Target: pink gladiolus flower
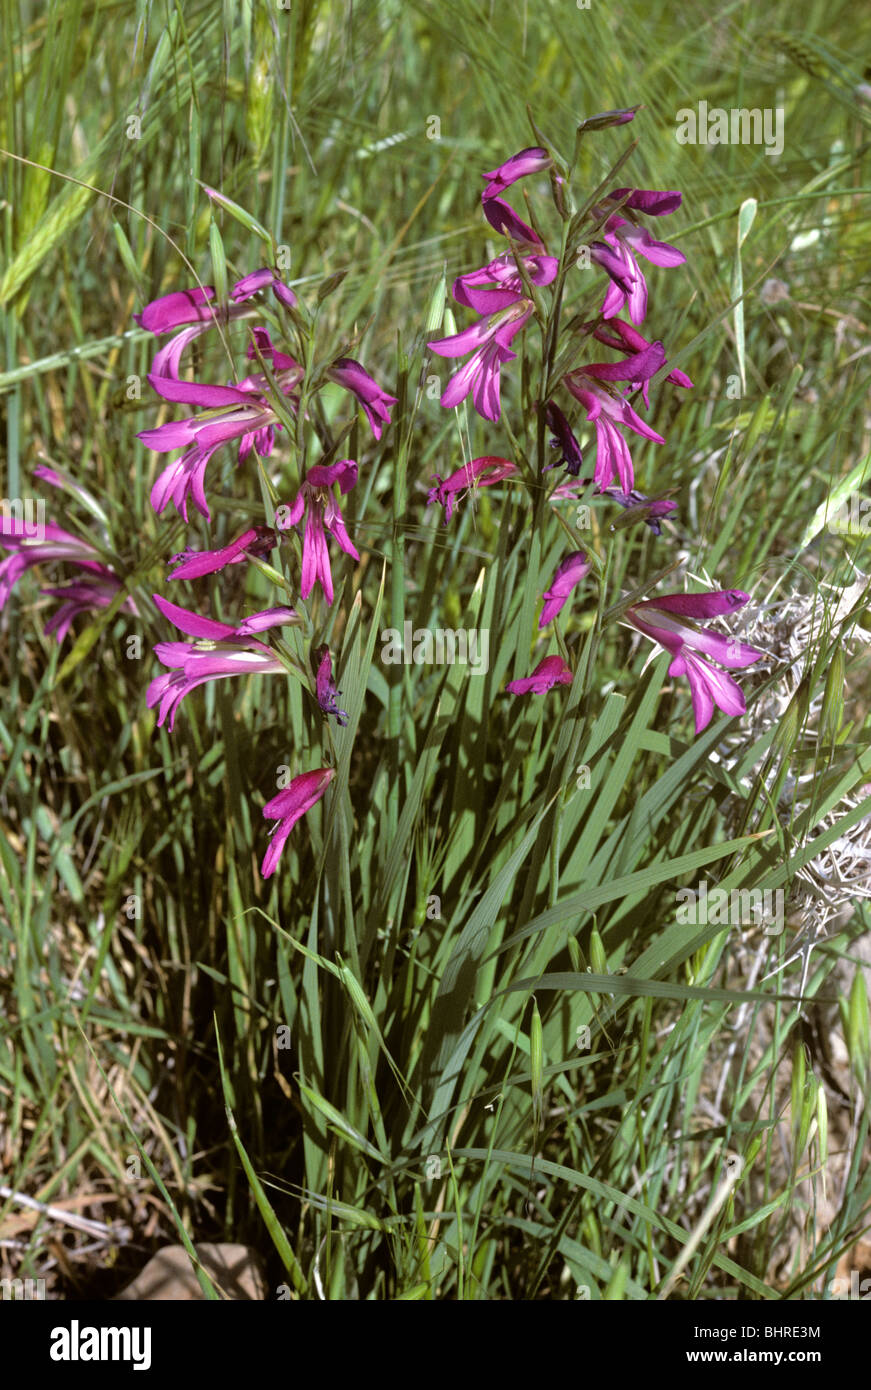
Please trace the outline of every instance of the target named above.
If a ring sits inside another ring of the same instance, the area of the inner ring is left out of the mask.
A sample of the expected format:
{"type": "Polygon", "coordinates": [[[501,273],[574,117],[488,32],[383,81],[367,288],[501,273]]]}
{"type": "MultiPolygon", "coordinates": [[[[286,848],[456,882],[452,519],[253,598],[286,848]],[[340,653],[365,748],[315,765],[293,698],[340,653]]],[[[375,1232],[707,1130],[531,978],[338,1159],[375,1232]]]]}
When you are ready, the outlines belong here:
{"type": "Polygon", "coordinates": [[[622,491],[628,493],[634,488],[634,470],[628,446],[617,428],[617,423],[656,443],[665,443],[664,439],[642,420],[623,397],[615,397],[599,384],[600,379],[621,380],[646,379],[638,373],[652,374],[665,360],[662,344],[652,344],[648,355],[640,352],[624,364],[593,365],[567,374],[563,379],[566,386],[587,411],[587,420],[596,422],[597,449],[594,479],[601,489],[607,488],[617,475],[622,491]]]}
{"type": "Polygon", "coordinates": [[[157,353],[152,364],[152,375],[179,378],[182,353],[191,343],[215,324],[225,323],[250,314],[246,301],[261,289],[270,287],[275,296],[286,306],[294,306],[297,301],[292,291],[280,281],[269,268],[263,268],[239,280],[230,291],[231,305],[217,305],[210,303],[216,294],[213,286],[203,286],[189,290],[172,292],[149,303],[140,315],[134,315],[134,321],[158,336],[184,325],[188,325],[157,353]]]}
{"type": "Polygon", "coordinates": [[[338,708],[337,698],[342,694],[336,687],[332,674],[332,658],[327,645],[321,645],[313,654],[313,659],[316,669],[316,697],[321,710],[327,715],[333,714],[340,725],[346,726],[348,721],[348,713],[338,708]]]}
{"type": "Polygon", "coordinates": [[[682,194],[675,190],[648,190],[619,188],[613,190],[606,196],[605,203],[615,205],[622,203],[623,207],[652,216],[669,215],[678,209],[682,202],[682,194]]]}
{"type": "MultiPolygon", "coordinates": [[[[245,624],[237,627],[201,616],[154,595],[158,608],[177,628],[196,640],[189,642],[157,643],[153,651],[169,670],[152,681],[148,688],[146,701],[149,708],[159,705],[158,727],[168,719],[172,731],[178,705],[189,692],[210,680],[231,675],[282,673],[285,669],[267,645],[242,633],[245,624]]],[[[278,623],[300,621],[292,609],[272,610],[264,627],[278,623]],[[275,616],[280,611],[289,616],[275,616]]],[[[249,627],[260,614],[245,621],[249,627]]]]}
{"type": "Polygon", "coordinates": [[[133,315],[134,321],[149,332],[159,335],[186,324],[199,323],[211,324],[215,320],[216,310],[208,303],[215,298],[214,286],[200,286],[189,290],[175,291],[160,297],[147,304],[141,313],[133,315]]]}
{"type": "Polygon", "coordinates": [[[268,267],[264,267],[244,277],[235,284],[230,292],[231,299],[237,303],[244,302],[262,289],[269,288],[277,299],[286,307],[294,307],[297,303],[297,298],[293,291],[268,267]]]}
{"type": "Polygon", "coordinates": [[[573,678],[572,672],[559,655],[548,656],[538,664],[531,676],[510,682],[505,687],[507,692],[518,695],[545,692],[557,684],[571,685],[573,678]]]}
{"type": "Polygon", "coordinates": [[[383,426],[391,423],[390,407],[397,403],[397,399],[383,391],[357,360],[345,357],[336,360],[326,372],[327,377],[354,394],[364,410],[376,440],[380,440],[383,426]]]}
{"type": "Polygon", "coordinates": [[[264,879],[269,878],[274,872],[286,841],[294,825],[323,795],[335,774],[335,769],[325,768],[298,775],[288,786],[269,801],[263,808],[263,816],[279,821],[261,867],[261,874],[264,879]]]}
{"type": "Polygon", "coordinates": [[[484,418],[495,421],[500,417],[500,371],[502,364],[517,357],[509,345],[533,311],[530,301],[521,298],[515,304],[481,319],[456,335],[427,343],[429,348],[441,356],[458,357],[471,351],[472,355],[467,362],[451,379],[441,397],[441,405],[446,408],[456,407],[472,391],[475,410],[484,418]]]}
{"type": "Polygon", "coordinates": [[[516,472],[516,466],[508,460],[498,456],[484,456],[475,459],[464,465],[449,476],[446,480],[442,480],[439,475],[432,475],[437,485],[428,493],[427,506],[438,504],[446,508],[445,525],[450,521],[455,501],[455,495],[473,487],[491,486],[516,472]]]}
{"type": "Polygon", "coordinates": [[[250,528],[224,547],[214,550],[198,551],[188,548],[172,557],[169,563],[182,562],[168,579],[186,578],[191,579],[219,571],[228,565],[244,562],[249,556],[265,557],[277,544],[278,538],[273,528],[259,526],[250,528]]]}
{"type": "MultiPolygon", "coordinates": [[[[620,319],[615,318],[608,321],[607,327],[598,327],[593,330],[593,336],[602,343],[619,351],[627,356],[647,354],[653,346],[636,328],[620,319]],[[616,337],[607,330],[612,330],[616,337]]],[[[686,389],[692,389],[693,383],[685,373],[678,369],[673,369],[664,381],[686,389]]],[[[631,391],[641,389],[645,407],[649,408],[649,383],[651,374],[646,377],[640,377],[629,385],[631,391]]],[[[667,365],[663,357],[662,366],[667,365]]]]}
{"type": "MultiPolygon", "coordinates": [[[[108,607],[116,597],[122,586],[121,580],[108,570],[102,575],[89,575],[67,585],[40,589],[41,594],[63,599],[60,607],[47,622],[44,629],[46,636],[55,633],[58,643],[63,642],[75,617],[90,611],[108,607]]],[[[138,616],[138,611],[132,598],[128,597],[120,607],[138,616]]]]}
{"type": "MultiPolygon", "coordinates": [[[[57,560],[73,565],[86,574],[72,586],[41,589],[44,594],[66,600],[60,610],[48,621],[45,630],[48,635],[56,631],[58,643],[66,637],[73,618],[85,611],[109,606],[123,583],[109,566],[102,561],[95,546],[50,521],[41,526],[37,535],[32,535],[29,522],[5,516],[0,519],[0,547],[12,551],[0,564],[0,612],[5,607],[14,586],[24,573],[35,566],[57,560]]],[[[132,597],[128,596],[120,607],[138,617],[138,610],[132,597]]]]}
{"type": "Polygon", "coordinates": [[[540,630],[549,624],[563,608],[573,588],[589,573],[591,566],[585,552],[579,551],[571,554],[562,561],[556,571],[550,587],[543,595],[544,603],[539,622],[540,630]]]}
{"type": "MultiPolygon", "coordinates": [[[[182,381],[173,376],[148,375],[148,380],[154,390],[167,400],[199,406],[207,412],[140,432],[138,438],[148,447],[160,452],[168,452],[184,446],[185,452],[164,469],[152,488],[151,503],[159,514],[171,499],[186,522],[188,496],[206,519],[211,519],[204,490],[205,469],[214,452],[223,444],[234,439],[239,439],[238,458],[243,461],[253,446],[262,457],[271,453],[278,419],[268,399],[269,382],[262,373],[244,379],[232,387],[182,381]]],[[[290,358],[274,354],[289,365],[276,372],[275,381],[294,411],[299,401],[293,394],[304,370],[290,358]]]]}
{"type": "Polygon", "coordinates": [[[294,608],[283,606],[279,606],[254,613],[242,621],[235,630],[237,636],[249,636],[255,633],[265,631],[274,626],[289,624],[297,624],[302,621],[294,608]]]}
{"type": "MultiPolygon", "coordinates": [[[[211,304],[216,294],[214,286],[206,285],[182,291],[175,291],[151,301],[141,313],[133,315],[135,323],[158,336],[186,324],[204,324],[208,326],[219,320],[234,316],[232,309],[211,304]]],[[[296,296],[268,267],[252,273],[235,283],[230,292],[230,298],[237,304],[245,302],[261,289],[269,287],[281,302],[291,307],[297,303],[296,296]]]]}
{"type": "Polygon", "coordinates": [[[351,460],[341,460],[331,465],[317,465],[309,469],[297,495],[284,520],[277,516],[278,529],[298,525],[305,511],[306,522],[304,535],[300,594],[303,599],[308,597],[316,581],[320,582],[328,604],[332,604],[334,593],[325,529],[332,534],[343,551],[359,561],[360,556],[347,534],[341,510],[330,489],[338,482],[341,495],[346,495],[357,480],[357,464],[351,460]]]}
{"type": "Polygon", "coordinates": [[[646,316],[648,295],[646,281],[637,259],[639,255],[657,266],[672,267],[685,263],[686,257],[682,252],[670,244],[656,240],[643,228],[615,215],[607,220],[604,236],[616,260],[616,264],[610,263],[602,256],[601,243],[596,244],[598,253],[595,257],[611,276],[612,282],[606,294],[602,310],[603,316],[607,319],[615,317],[627,303],[630,317],[635,324],[640,324],[646,316]]]}
{"type": "Polygon", "coordinates": [[[482,204],[484,215],[495,230],[517,244],[522,253],[538,254],[544,250],[544,245],[534,229],[524,222],[504,200],[498,197],[485,198],[482,204]]]}
{"type": "Polygon", "coordinates": [[[743,606],[750,596],[740,591],[729,590],[689,594],[670,594],[639,602],[626,611],[624,620],[673,654],[668,674],[674,677],[684,675],[689,679],[697,734],[703,731],[711,721],[715,706],[731,717],[744,713],[746,708],[743,692],[732,678],[703,659],[705,655],[728,669],[746,668],[764,655],[762,651],[709,628],[697,626],[696,620],[717,617],[743,606]]]}
{"type": "Polygon", "coordinates": [[[0,610],[4,607],[16,582],[29,569],[36,565],[57,559],[69,562],[85,570],[101,576],[109,571],[99,558],[98,552],[92,545],[53,523],[45,523],[37,536],[30,534],[31,529],[27,522],[4,516],[0,521],[0,546],[14,552],[0,563],[0,610]]]}
{"type": "MultiPolygon", "coordinates": [[[[505,253],[478,270],[456,277],[452,287],[452,295],[456,301],[484,316],[495,313],[515,303],[524,296],[524,286],[513,257],[510,253],[505,253]]],[[[524,269],[531,283],[537,286],[546,286],[554,280],[558,271],[558,258],[537,255],[522,258],[524,269]]]]}
{"type": "Polygon", "coordinates": [[[482,196],[482,200],[486,201],[496,197],[522,177],[551,168],[553,161],[547,151],[540,147],[528,147],[504,162],[496,169],[482,176],[490,181],[482,196]]]}

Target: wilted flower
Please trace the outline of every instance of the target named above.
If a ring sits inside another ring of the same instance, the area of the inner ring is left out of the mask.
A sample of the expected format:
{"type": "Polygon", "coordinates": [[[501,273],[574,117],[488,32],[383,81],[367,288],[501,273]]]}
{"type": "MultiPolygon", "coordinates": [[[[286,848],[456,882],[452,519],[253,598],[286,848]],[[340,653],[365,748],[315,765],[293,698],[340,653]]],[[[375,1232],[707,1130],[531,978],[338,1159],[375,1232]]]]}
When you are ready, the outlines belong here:
{"type": "MultiPolygon", "coordinates": [[[[595,487],[593,496],[606,496],[631,513],[636,513],[632,519],[642,520],[658,536],[662,534],[661,519],[677,508],[677,503],[667,498],[651,498],[635,489],[627,493],[614,486],[603,488],[595,487]]],[[[580,478],[575,482],[561,484],[555,488],[552,495],[552,499],[578,499],[595,480],[588,478],[580,478]]]]}
{"type": "Polygon", "coordinates": [[[343,726],[347,725],[348,713],[338,708],[337,699],[342,693],[336,687],[332,677],[332,658],[327,645],[321,645],[313,654],[313,659],[316,669],[316,693],[319,706],[325,714],[335,716],[339,724],[343,726]]]}
{"type": "Polygon", "coordinates": [[[562,609],[574,587],[589,573],[591,565],[584,550],[572,553],[561,562],[556,571],[549,589],[543,593],[544,604],[539,622],[539,629],[543,629],[562,609]]]}
{"type": "Polygon", "coordinates": [[[578,477],[583,464],[583,458],[581,450],[566,417],[557,405],[551,401],[546,406],[545,417],[548,427],[554,432],[554,436],[550,441],[550,448],[560,449],[560,458],[554,463],[546,467],[551,468],[565,464],[567,473],[574,477],[578,477]]]}
{"type": "Polygon", "coordinates": [[[288,787],[281,791],[263,807],[263,816],[279,821],[261,866],[261,874],[264,879],[269,878],[274,872],[286,841],[293,827],[300,818],[317,803],[335,775],[335,769],[326,768],[304,773],[294,778],[288,787]]]}
{"type": "Polygon", "coordinates": [[[320,580],[328,604],[333,603],[334,591],[325,531],[330,531],[343,551],[359,561],[360,556],[347,534],[341,510],[331,490],[337,482],[343,496],[356,484],[358,469],[353,460],[341,460],[331,465],[317,465],[309,469],[295,500],[289,509],[286,520],[282,520],[280,508],[276,521],[279,529],[298,525],[305,512],[306,518],[303,546],[300,595],[304,599],[308,597],[316,581],[320,580]]]}
{"type": "Polygon", "coordinates": [[[428,493],[427,506],[438,503],[446,508],[445,525],[450,521],[455,501],[455,495],[474,486],[480,487],[493,485],[516,472],[516,466],[508,460],[498,456],[482,456],[467,463],[450,475],[446,480],[442,480],[439,475],[432,475],[437,485],[428,493]]]}
{"type": "Polygon", "coordinates": [[[753,664],[765,654],[761,651],[712,629],[698,626],[693,620],[714,618],[741,608],[750,596],[740,591],[730,590],[690,594],[670,594],[639,602],[626,611],[625,620],[673,654],[673,659],[668,669],[672,677],[684,675],[689,679],[697,734],[703,731],[710,722],[715,705],[729,716],[744,714],[746,707],[742,690],[729,675],[706,662],[698,653],[709,657],[728,669],[741,669],[753,664]]]}
{"type": "Polygon", "coordinates": [[[667,498],[651,498],[635,489],[625,493],[613,486],[599,491],[609,497],[630,513],[635,513],[634,517],[627,518],[623,525],[630,520],[642,520],[657,537],[662,534],[661,519],[677,508],[678,503],[667,498]]]}
{"type": "Polygon", "coordinates": [[[590,132],[630,122],[639,108],[637,105],[631,108],[620,109],[599,113],[580,122],[578,128],[578,132],[590,132]]]}
{"type": "Polygon", "coordinates": [[[509,682],[505,687],[507,692],[519,695],[531,693],[544,693],[556,684],[571,685],[574,675],[559,655],[553,655],[543,659],[529,677],[509,682]]]}

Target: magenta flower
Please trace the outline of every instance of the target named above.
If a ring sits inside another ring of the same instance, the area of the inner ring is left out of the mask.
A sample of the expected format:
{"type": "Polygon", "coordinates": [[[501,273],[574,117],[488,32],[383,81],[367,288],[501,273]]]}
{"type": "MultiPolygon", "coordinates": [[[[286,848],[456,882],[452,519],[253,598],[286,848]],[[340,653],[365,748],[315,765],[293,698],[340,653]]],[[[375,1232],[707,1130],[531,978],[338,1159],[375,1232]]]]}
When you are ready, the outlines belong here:
{"type": "Polygon", "coordinates": [[[228,565],[244,562],[249,556],[266,557],[279,541],[274,529],[263,526],[257,526],[248,529],[225,547],[212,550],[197,551],[189,547],[170,558],[170,563],[183,561],[168,579],[186,578],[191,579],[219,571],[228,565]]]}
{"type": "MultiPolygon", "coordinates": [[[[334,592],[325,531],[329,531],[345,553],[359,561],[360,556],[347,534],[340,507],[331,490],[337,482],[343,497],[356,484],[358,469],[353,460],[341,460],[331,465],[317,465],[310,468],[293,503],[284,519],[277,515],[277,524],[280,529],[298,525],[305,511],[306,522],[304,535],[300,594],[304,600],[308,597],[316,581],[320,582],[328,604],[333,604],[334,592]]],[[[287,509],[280,508],[279,514],[287,509]]]]}
{"type": "MultiPolygon", "coordinates": [[[[204,490],[205,470],[212,456],[221,445],[235,439],[239,440],[238,455],[241,462],[254,447],[259,455],[266,456],[271,452],[278,419],[268,399],[269,382],[262,373],[244,379],[232,387],[182,381],[173,376],[148,374],[148,382],[157,393],[168,400],[202,407],[204,413],[140,432],[138,438],[148,447],[160,452],[168,452],[182,446],[185,452],[165,468],[152,488],[151,503],[159,514],[171,499],[186,522],[188,496],[206,519],[211,519],[204,490]]],[[[289,365],[276,372],[276,383],[293,411],[299,407],[294,391],[303,375],[303,369],[285,354],[273,354],[289,365]]]]}
{"type": "Polygon", "coordinates": [[[613,280],[605,296],[602,312],[606,320],[615,317],[627,303],[629,314],[634,324],[640,324],[646,316],[648,295],[646,281],[637,259],[639,255],[657,266],[672,267],[685,263],[686,256],[671,244],[654,240],[644,228],[629,222],[614,214],[606,222],[604,237],[615,260],[605,257],[601,243],[594,243],[597,253],[593,256],[603,267],[613,280]]]}
{"type": "Polygon", "coordinates": [[[383,426],[391,423],[390,406],[397,403],[397,399],[383,391],[357,360],[346,357],[336,360],[326,372],[327,377],[354,394],[366,414],[376,440],[380,440],[383,426]]]}
{"type": "MultiPolygon", "coordinates": [[[[452,285],[452,295],[456,301],[484,316],[488,316],[512,305],[524,296],[524,286],[513,256],[506,252],[481,268],[457,277],[452,285]]],[[[537,286],[546,286],[556,278],[559,263],[557,258],[539,255],[522,258],[524,269],[531,283],[537,286]]]]}
{"type": "Polygon", "coordinates": [[[607,488],[617,475],[623,492],[630,493],[634,486],[634,471],[629,449],[618,428],[618,424],[658,443],[665,443],[664,439],[642,420],[623,397],[616,397],[599,384],[601,380],[644,380],[661,366],[665,359],[661,343],[654,343],[647,353],[638,353],[625,363],[593,365],[567,374],[563,379],[565,385],[587,411],[586,420],[596,422],[597,448],[594,478],[600,489],[607,488]]]}
{"type": "Polygon", "coordinates": [[[246,618],[236,627],[235,632],[237,636],[249,636],[268,629],[274,626],[286,624],[298,624],[302,621],[294,608],[283,606],[278,606],[255,613],[246,618]]]}
{"type": "Polygon", "coordinates": [[[741,669],[753,664],[765,653],[755,648],[711,629],[697,626],[695,620],[717,617],[743,606],[750,596],[740,591],[729,590],[690,594],[670,594],[639,602],[627,610],[625,617],[627,622],[670,652],[674,657],[668,669],[672,677],[684,675],[689,679],[697,734],[703,731],[711,721],[715,706],[731,717],[744,713],[746,708],[743,692],[729,675],[706,662],[702,656],[709,657],[728,669],[741,669]]]}
{"type": "Polygon", "coordinates": [[[230,296],[234,303],[227,305],[212,305],[216,291],[213,286],[203,286],[188,290],[172,292],[149,303],[140,315],[134,315],[135,322],[158,336],[184,325],[188,325],[157,353],[152,364],[152,375],[179,378],[181,356],[192,341],[217,323],[224,323],[248,315],[246,301],[261,289],[270,287],[279,301],[288,306],[296,304],[296,298],[292,291],[279,280],[268,267],[244,277],[231,288],[230,296]]]}
{"type": "Polygon", "coordinates": [[[445,525],[450,521],[455,501],[455,495],[476,486],[480,487],[493,485],[516,472],[516,466],[508,460],[498,456],[484,456],[475,459],[464,465],[449,476],[446,480],[442,480],[439,475],[432,475],[437,485],[428,493],[427,506],[438,504],[446,508],[445,525]]]}
{"type": "Polygon", "coordinates": [[[584,551],[578,551],[571,554],[562,561],[556,571],[550,587],[543,595],[544,604],[539,622],[539,629],[544,629],[563,608],[573,588],[589,573],[591,565],[584,551]]]}
{"type": "Polygon", "coordinates": [[[518,245],[521,253],[537,254],[545,249],[540,237],[529,225],[522,221],[513,209],[502,199],[498,197],[485,198],[482,204],[484,215],[496,231],[518,245]]]}
{"type": "Polygon", "coordinates": [[[678,209],[682,202],[682,194],[675,190],[648,190],[619,188],[611,191],[606,197],[605,202],[614,205],[622,204],[623,207],[652,216],[669,215],[678,209]]]}
{"type": "Polygon", "coordinates": [[[634,487],[634,472],[629,449],[615,422],[659,443],[666,442],[642,420],[623,397],[615,397],[600,386],[599,382],[629,382],[631,390],[646,382],[666,363],[662,342],[654,342],[621,363],[592,364],[568,374],[563,380],[570,391],[587,409],[587,419],[596,422],[597,450],[594,478],[601,489],[608,487],[616,474],[624,492],[629,493],[634,487]]]}
{"type": "MultiPolygon", "coordinates": [[[[66,585],[40,589],[41,594],[64,600],[45,625],[44,631],[47,636],[55,632],[58,643],[63,642],[75,617],[91,611],[107,607],[113,602],[122,586],[121,580],[108,569],[101,575],[89,575],[66,585]]],[[[120,607],[138,616],[138,611],[132,598],[128,597],[120,607]]]]}
{"type": "Polygon", "coordinates": [[[133,315],[134,321],[149,332],[159,335],[186,324],[201,323],[212,324],[215,320],[217,310],[208,303],[215,297],[215,289],[211,286],[200,286],[189,290],[175,291],[160,297],[147,304],[141,313],[133,315]]]}
{"type": "Polygon", "coordinates": [[[313,659],[316,669],[316,696],[321,710],[327,715],[333,714],[340,725],[345,726],[348,721],[348,713],[338,708],[337,700],[341,693],[336,687],[332,677],[332,660],[329,648],[323,644],[313,652],[313,659]]]}
{"type": "Polygon", "coordinates": [[[472,391],[474,408],[481,417],[495,422],[500,416],[500,371],[502,364],[517,357],[510,347],[511,341],[524,325],[533,310],[530,301],[521,299],[506,308],[486,316],[455,335],[428,343],[429,348],[441,356],[458,357],[472,351],[468,362],[451,378],[441,397],[441,405],[446,408],[456,407],[472,391]]]}
{"type": "Polygon", "coordinates": [[[496,197],[522,177],[551,168],[553,161],[547,151],[540,147],[530,147],[521,151],[504,162],[496,169],[482,176],[490,181],[481,197],[483,202],[496,197]]]}
{"type": "MultiPolygon", "coordinates": [[[[267,645],[245,634],[244,629],[249,631],[258,618],[265,619],[267,615],[254,615],[239,627],[203,617],[154,595],[155,602],[160,610],[177,628],[195,639],[191,642],[156,643],[154,653],[169,670],[153,680],[148,687],[146,701],[149,708],[159,705],[158,727],[169,719],[170,731],[174,728],[175,713],[182,699],[196,687],[216,678],[233,675],[282,673],[285,669],[267,645]]],[[[267,620],[259,624],[260,630],[280,623],[299,622],[292,609],[271,610],[267,620]]]]}
{"type": "MultiPolygon", "coordinates": [[[[638,354],[641,359],[646,360],[643,355],[649,352],[656,345],[651,343],[633,326],[620,319],[614,318],[609,321],[606,327],[598,327],[593,330],[593,335],[598,341],[621,352],[626,356],[634,357],[638,354]],[[612,330],[616,337],[608,330],[612,330]]],[[[685,389],[692,389],[693,383],[685,373],[678,369],[673,369],[664,380],[685,389]]],[[[646,377],[641,376],[630,384],[630,391],[642,390],[645,407],[649,408],[649,389],[650,373],[646,377]]],[[[663,356],[661,366],[668,365],[663,356]]]]}
{"type": "Polygon", "coordinates": [[[230,292],[231,299],[237,303],[246,301],[262,289],[268,288],[284,307],[292,308],[298,303],[297,298],[293,291],[267,266],[245,276],[235,284],[230,292]]]}
{"type": "Polygon", "coordinates": [[[29,523],[10,517],[1,517],[0,522],[0,546],[13,552],[0,563],[0,611],[4,607],[18,578],[33,566],[53,560],[64,560],[99,576],[110,572],[100,559],[95,547],[55,524],[50,522],[39,528],[39,535],[33,536],[29,523]]]}
{"type": "Polygon", "coordinates": [[[506,691],[517,695],[545,692],[557,684],[571,685],[573,678],[572,672],[560,656],[555,655],[544,658],[529,677],[513,681],[506,685],[506,691]]]}
{"type": "MultiPolygon", "coordinates": [[[[181,291],[175,291],[160,297],[147,304],[141,314],[133,315],[135,323],[158,336],[186,324],[204,324],[208,326],[217,321],[235,316],[231,308],[212,305],[216,292],[214,286],[207,285],[181,291]]],[[[252,273],[235,283],[230,292],[230,298],[237,304],[245,302],[260,290],[269,287],[280,301],[291,308],[297,303],[296,296],[269,268],[263,268],[252,273]]]]}
{"type": "Polygon", "coordinates": [[[318,802],[335,775],[335,769],[325,768],[301,774],[292,780],[289,786],[270,800],[263,808],[263,816],[279,821],[261,867],[261,874],[264,879],[269,878],[274,872],[289,834],[296,822],[318,802]]]}
{"type": "MultiPolygon", "coordinates": [[[[16,583],[26,571],[38,565],[58,560],[67,563],[86,573],[71,586],[41,589],[43,594],[64,599],[61,609],[47,622],[45,629],[46,634],[57,633],[57,642],[62,642],[68,633],[71,622],[80,613],[109,606],[123,583],[109,566],[102,561],[95,546],[50,521],[40,526],[38,535],[32,535],[29,522],[6,516],[0,518],[0,546],[13,552],[0,562],[0,612],[4,608],[16,583]]],[[[138,617],[138,610],[133,598],[128,596],[120,607],[138,617]]],[[[42,475],[49,481],[53,481],[44,470],[42,475]]]]}

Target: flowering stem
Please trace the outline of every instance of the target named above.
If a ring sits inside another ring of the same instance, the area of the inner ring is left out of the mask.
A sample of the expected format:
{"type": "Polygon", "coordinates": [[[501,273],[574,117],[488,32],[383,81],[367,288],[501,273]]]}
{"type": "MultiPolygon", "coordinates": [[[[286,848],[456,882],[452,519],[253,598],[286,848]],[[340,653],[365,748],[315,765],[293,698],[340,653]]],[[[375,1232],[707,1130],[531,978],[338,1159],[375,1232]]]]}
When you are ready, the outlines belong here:
{"type": "MultiPolygon", "coordinates": [[[[408,360],[398,347],[397,398],[393,439],[394,445],[392,530],[390,544],[391,582],[391,625],[399,632],[404,631],[405,614],[404,555],[404,536],[406,501],[406,471],[408,452],[406,421],[408,360]]],[[[390,741],[393,770],[388,805],[389,832],[392,837],[396,833],[401,778],[400,773],[399,749],[402,720],[402,689],[404,682],[404,668],[400,666],[389,689],[388,716],[388,737],[390,741]]]]}

